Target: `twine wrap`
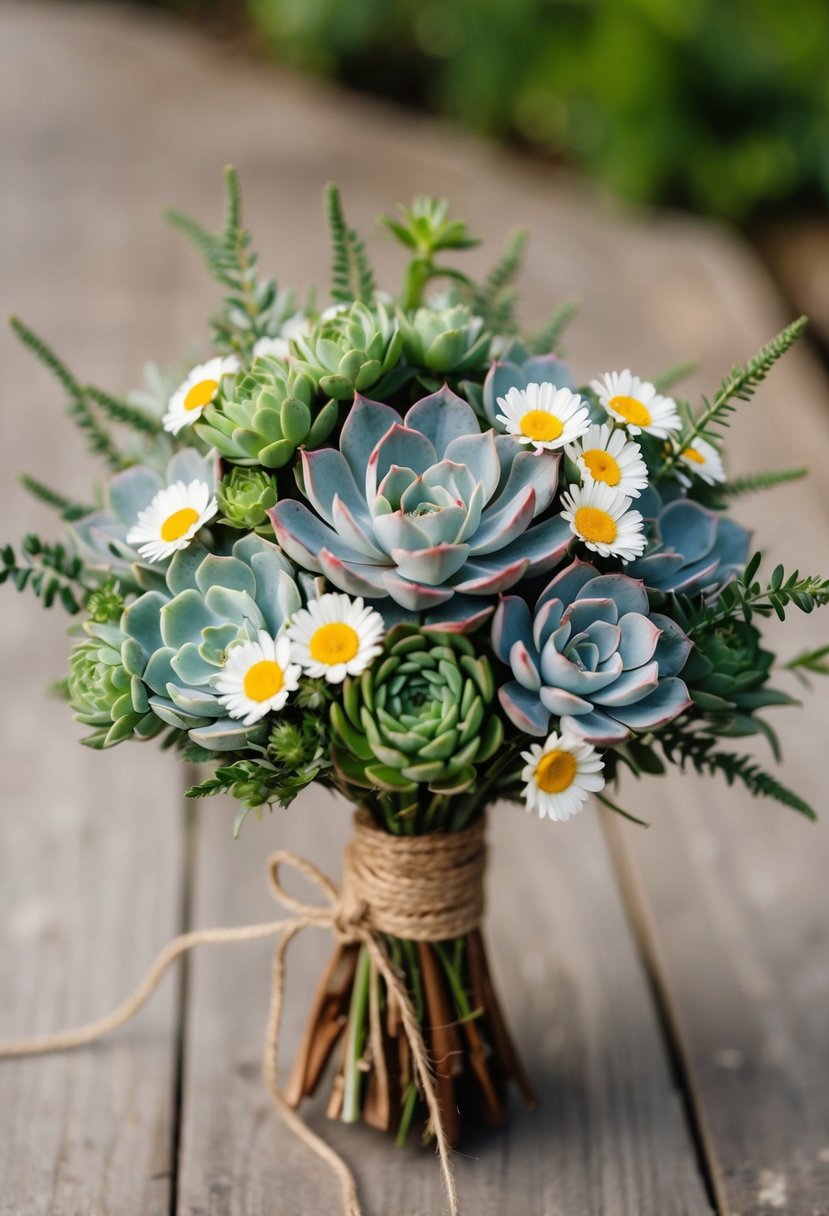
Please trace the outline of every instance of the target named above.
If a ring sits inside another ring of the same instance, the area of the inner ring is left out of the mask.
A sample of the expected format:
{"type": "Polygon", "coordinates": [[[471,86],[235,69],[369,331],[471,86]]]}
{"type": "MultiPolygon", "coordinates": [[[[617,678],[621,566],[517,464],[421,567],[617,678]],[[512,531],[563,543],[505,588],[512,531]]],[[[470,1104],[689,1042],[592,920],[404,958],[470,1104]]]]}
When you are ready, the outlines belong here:
{"type": "Polygon", "coordinates": [[[285,955],[292,940],[307,927],[327,929],[342,941],[359,943],[367,950],[375,973],[372,979],[371,1047],[377,1067],[383,1067],[380,1022],[376,994],[377,976],[383,977],[389,1001],[396,1002],[411,1051],[412,1063],[427,1108],[439,1155],[450,1216],[458,1216],[459,1210],[450,1161],[450,1153],[432,1071],[421,1028],[404,983],[384,948],[382,934],[415,941],[439,941],[463,936],[479,925],[483,909],[483,880],[486,862],[483,819],[460,832],[397,838],[377,827],[366,810],[355,813],[355,834],[346,850],[342,892],[312,863],[289,851],[274,852],[268,860],[269,886],[274,897],[295,916],[287,919],[245,926],[195,930],[176,937],[162,951],[132,994],[111,1013],[78,1027],[35,1038],[0,1042],[0,1060],[68,1051],[93,1043],[130,1021],[151,996],[172,963],[195,946],[277,938],[272,971],[272,985],[263,1056],[263,1075],[284,1123],[328,1164],[341,1183],[344,1216],[361,1216],[354,1178],[345,1161],[304,1123],[284,1099],[278,1087],[278,1048],[285,980],[285,955]],[[286,893],[279,877],[282,865],[300,872],[324,895],[327,903],[310,905],[286,893]]]}

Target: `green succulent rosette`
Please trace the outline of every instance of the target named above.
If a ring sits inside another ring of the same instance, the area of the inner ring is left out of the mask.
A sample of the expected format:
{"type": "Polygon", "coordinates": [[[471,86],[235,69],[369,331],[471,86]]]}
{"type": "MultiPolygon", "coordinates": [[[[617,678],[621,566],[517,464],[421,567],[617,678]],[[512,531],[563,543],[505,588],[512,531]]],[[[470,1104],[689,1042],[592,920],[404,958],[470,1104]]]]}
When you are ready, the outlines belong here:
{"type": "Polygon", "coordinates": [[[297,372],[306,375],[321,393],[338,401],[352,400],[355,394],[378,388],[378,384],[398,363],[401,354],[402,338],[397,322],[380,301],[371,307],[358,301],[321,321],[309,336],[298,336],[292,339],[296,354],[291,361],[297,372]]]}
{"type": "Polygon", "coordinates": [[[337,421],[338,408],[336,400],[330,400],[319,406],[315,380],[278,358],[262,357],[255,360],[248,371],[236,377],[204,412],[195,429],[201,438],[230,462],[278,470],[289,463],[300,445],[313,448],[325,441],[337,421]]]}
{"type": "Polygon", "coordinates": [[[439,309],[426,307],[418,308],[411,315],[400,314],[403,352],[412,365],[440,375],[467,373],[486,366],[489,361],[491,337],[484,329],[484,319],[474,315],[466,305],[458,304],[439,309]]]}
{"type": "Polygon", "coordinates": [[[96,749],[102,749],[131,738],[149,739],[163,730],[164,724],[152,711],[146,689],[140,678],[126,670],[122,660],[122,647],[126,636],[116,624],[87,621],[84,626],[87,637],[78,642],[71,651],[66,686],[68,702],[76,720],[93,728],[93,732],[82,740],[86,745],[96,749]]]}
{"type": "Polygon", "coordinates": [[[218,522],[239,530],[254,531],[260,534],[272,534],[272,526],[267,513],[276,503],[278,495],[275,479],[268,472],[236,465],[218,484],[216,495],[221,516],[218,522]]]}
{"type": "Polygon", "coordinates": [[[477,652],[468,637],[424,631],[410,625],[398,625],[387,635],[382,656],[358,678],[345,679],[342,702],[331,705],[331,721],[334,737],[333,764],[346,785],[412,795],[423,785],[433,794],[454,795],[468,790],[476,781],[477,766],[493,757],[503,739],[503,726],[495,706],[495,683],[489,659],[477,652]]]}

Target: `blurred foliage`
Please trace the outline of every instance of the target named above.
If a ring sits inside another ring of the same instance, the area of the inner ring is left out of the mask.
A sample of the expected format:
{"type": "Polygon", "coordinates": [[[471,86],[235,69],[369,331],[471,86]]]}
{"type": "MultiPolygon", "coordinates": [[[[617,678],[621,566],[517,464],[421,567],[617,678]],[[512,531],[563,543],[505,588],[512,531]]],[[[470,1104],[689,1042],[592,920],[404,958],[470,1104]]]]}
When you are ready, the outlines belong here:
{"type": "Polygon", "coordinates": [[[818,207],[829,198],[829,75],[825,63],[829,38],[828,0],[548,0],[292,0],[247,0],[250,15],[273,54],[296,65],[384,95],[425,106],[486,134],[522,142],[589,168],[618,193],[630,199],[665,202],[748,223],[777,212],[818,207]]]}

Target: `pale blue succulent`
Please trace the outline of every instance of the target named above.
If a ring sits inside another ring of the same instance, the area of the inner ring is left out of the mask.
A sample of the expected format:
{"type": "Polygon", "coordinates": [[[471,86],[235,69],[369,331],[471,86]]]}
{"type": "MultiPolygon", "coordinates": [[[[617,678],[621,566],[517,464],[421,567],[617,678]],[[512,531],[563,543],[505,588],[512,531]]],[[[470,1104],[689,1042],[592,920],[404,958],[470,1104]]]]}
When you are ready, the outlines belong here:
{"type": "Polygon", "coordinates": [[[502,708],[520,731],[539,736],[548,734],[551,716],[561,720],[561,730],[572,731],[600,747],[623,743],[633,731],[639,733],[664,726],[691,704],[686,684],[679,678],[692,644],[674,620],[649,611],[648,597],[641,582],[619,573],[600,575],[592,565],[577,560],[555,576],[538,598],[533,615],[523,598],[504,595],[493,619],[492,638],[495,654],[512,669],[515,679],[498,690],[502,708]]]}
{"type": "Polygon", "coordinates": [[[628,565],[627,572],[631,577],[642,579],[648,588],[666,593],[705,593],[724,585],[743,569],[747,561],[751,533],[728,516],[711,510],[688,498],[678,498],[664,506],[657,506],[657,497],[651,492],[643,501],[643,513],[652,515],[649,544],[645,554],[628,565]]]}
{"type": "Polygon", "coordinates": [[[123,591],[137,590],[164,585],[164,562],[150,563],[140,556],[135,548],[126,541],[127,534],[136,523],[140,512],[146,508],[159,491],[178,481],[187,484],[196,479],[205,482],[211,490],[215,489],[217,472],[214,454],[205,455],[192,448],[182,448],[170,459],[164,475],[148,465],[134,465],[114,475],[106,486],[105,506],[71,523],[70,532],[77,551],[91,569],[116,576],[123,591]]]}
{"type": "Polygon", "coordinates": [[[252,533],[236,542],[230,556],[216,556],[197,546],[176,553],[167,570],[166,589],[148,591],[125,609],[120,625],[126,637],[121,656],[128,674],[138,677],[150,691],[149,707],[166,724],[188,732],[192,741],[212,751],[238,750],[266,727],[247,727],[230,717],[213,690],[214,679],[221,669],[229,646],[240,640],[254,640],[261,629],[275,636],[289,617],[303,602],[289,563],[273,544],[252,533]]]}
{"type": "Polygon", "coordinates": [[[528,451],[510,437],[480,431],[474,410],[446,387],[412,405],[403,419],[388,406],[358,397],[343,427],[339,451],[328,448],[302,453],[302,488],[313,510],[297,500],[282,500],[269,512],[280,547],[303,569],[321,574],[343,591],[371,599],[390,598],[408,611],[427,611],[458,597],[457,612],[487,610],[482,601],[526,578],[549,571],[560,562],[573,536],[560,516],[530,526],[552,503],[557,484],[558,454],[528,451]]]}
{"type": "Polygon", "coordinates": [[[456,376],[484,366],[488,361],[491,337],[484,329],[484,319],[473,314],[465,305],[455,304],[444,308],[423,307],[410,314],[401,314],[399,322],[403,340],[403,353],[410,363],[418,368],[443,375],[451,373],[456,376]]]}
{"type": "Polygon", "coordinates": [[[525,389],[529,383],[552,383],[558,388],[573,388],[573,380],[567,368],[554,353],[542,355],[531,355],[522,343],[515,339],[504,351],[500,358],[491,364],[481,389],[478,385],[464,383],[463,387],[475,407],[492,427],[501,430],[501,424],[497,422],[497,415],[503,411],[496,401],[500,397],[505,397],[511,388],[525,389]]]}

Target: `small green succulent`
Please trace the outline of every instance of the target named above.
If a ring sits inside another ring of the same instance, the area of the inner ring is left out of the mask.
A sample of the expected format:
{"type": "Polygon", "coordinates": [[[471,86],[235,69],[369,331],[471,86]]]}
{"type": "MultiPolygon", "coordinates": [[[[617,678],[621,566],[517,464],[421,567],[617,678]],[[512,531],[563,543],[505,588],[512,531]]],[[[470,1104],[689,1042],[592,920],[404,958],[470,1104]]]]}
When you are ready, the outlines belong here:
{"type": "Polygon", "coordinates": [[[278,469],[290,462],[298,446],[316,447],[326,439],[336,423],[338,411],[337,402],[331,399],[318,409],[315,380],[276,358],[263,357],[255,360],[251,368],[226,387],[229,395],[221,394],[204,412],[195,429],[202,439],[228,460],[241,465],[261,465],[268,469],[278,469]]]}
{"type": "Polygon", "coordinates": [[[277,502],[277,488],[274,478],[265,471],[236,465],[217,485],[217,499],[222,516],[220,522],[237,529],[257,532],[264,535],[272,534],[272,527],[267,512],[277,502]]]}
{"type": "Polygon", "coordinates": [[[356,301],[321,321],[309,336],[297,336],[293,340],[297,355],[291,362],[297,372],[309,377],[320,392],[337,400],[351,400],[356,392],[363,393],[372,388],[376,390],[379,382],[399,361],[402,339],[397,322],[380,302],[371,307],[356,301]]]}
{"type": "Polygon", "coordinates": [[[761,633],[751,624],[734,618],[708,633],[697,636],[683,674],[694,704],[707,716],[715,716],[718,720],[718,734],[749,735],[765,728],[754,715],[756,710],[774,705],[794,703],[788,694],[767,686],[775,656],[761,646],[761,633]]]}
{"type": "Polygon", "coordinates": [[[456,794],[469,789],[476,779],[476,767],[493,757],[503,739],[503,725],[494,707],[495,685],[489,660],[477,654],[469,639],[460,635],[425,632],[411,625],[398,625],[387,635],[383,655],[359,677],[345,679],[342,704],[333,702],[330,713],[335,743],[332,758],[335,769],[346,785],[407,793],[424,784],[437,794],[456,794]]]}
{"type": "Polygon", "coordinates": [[[484,319],[473,314],[465,305],[456,304],[446,308],[436,309],[426,307],[420,308],[410,315],[401,314],[400,321],[404,355],[415,366],[440,375],[449,374],[458,375],[482,368],[488,363],[491,337],[484,329],[484,319]]]}
{"type": "Polygon", "coordinates": [[[75,719],[95,729],[83,739],[84,744],[100,750],[132,737],[149,738],[162,731],[164,724],[151,710],[146,689],[140,679],[129,674],[122,663],[121,652],[124,636],[118,625],[89,621],[83,626],[88,636],[75,645],[70,655],[68,677],[66,683],[67,697],[75,719]]]}

